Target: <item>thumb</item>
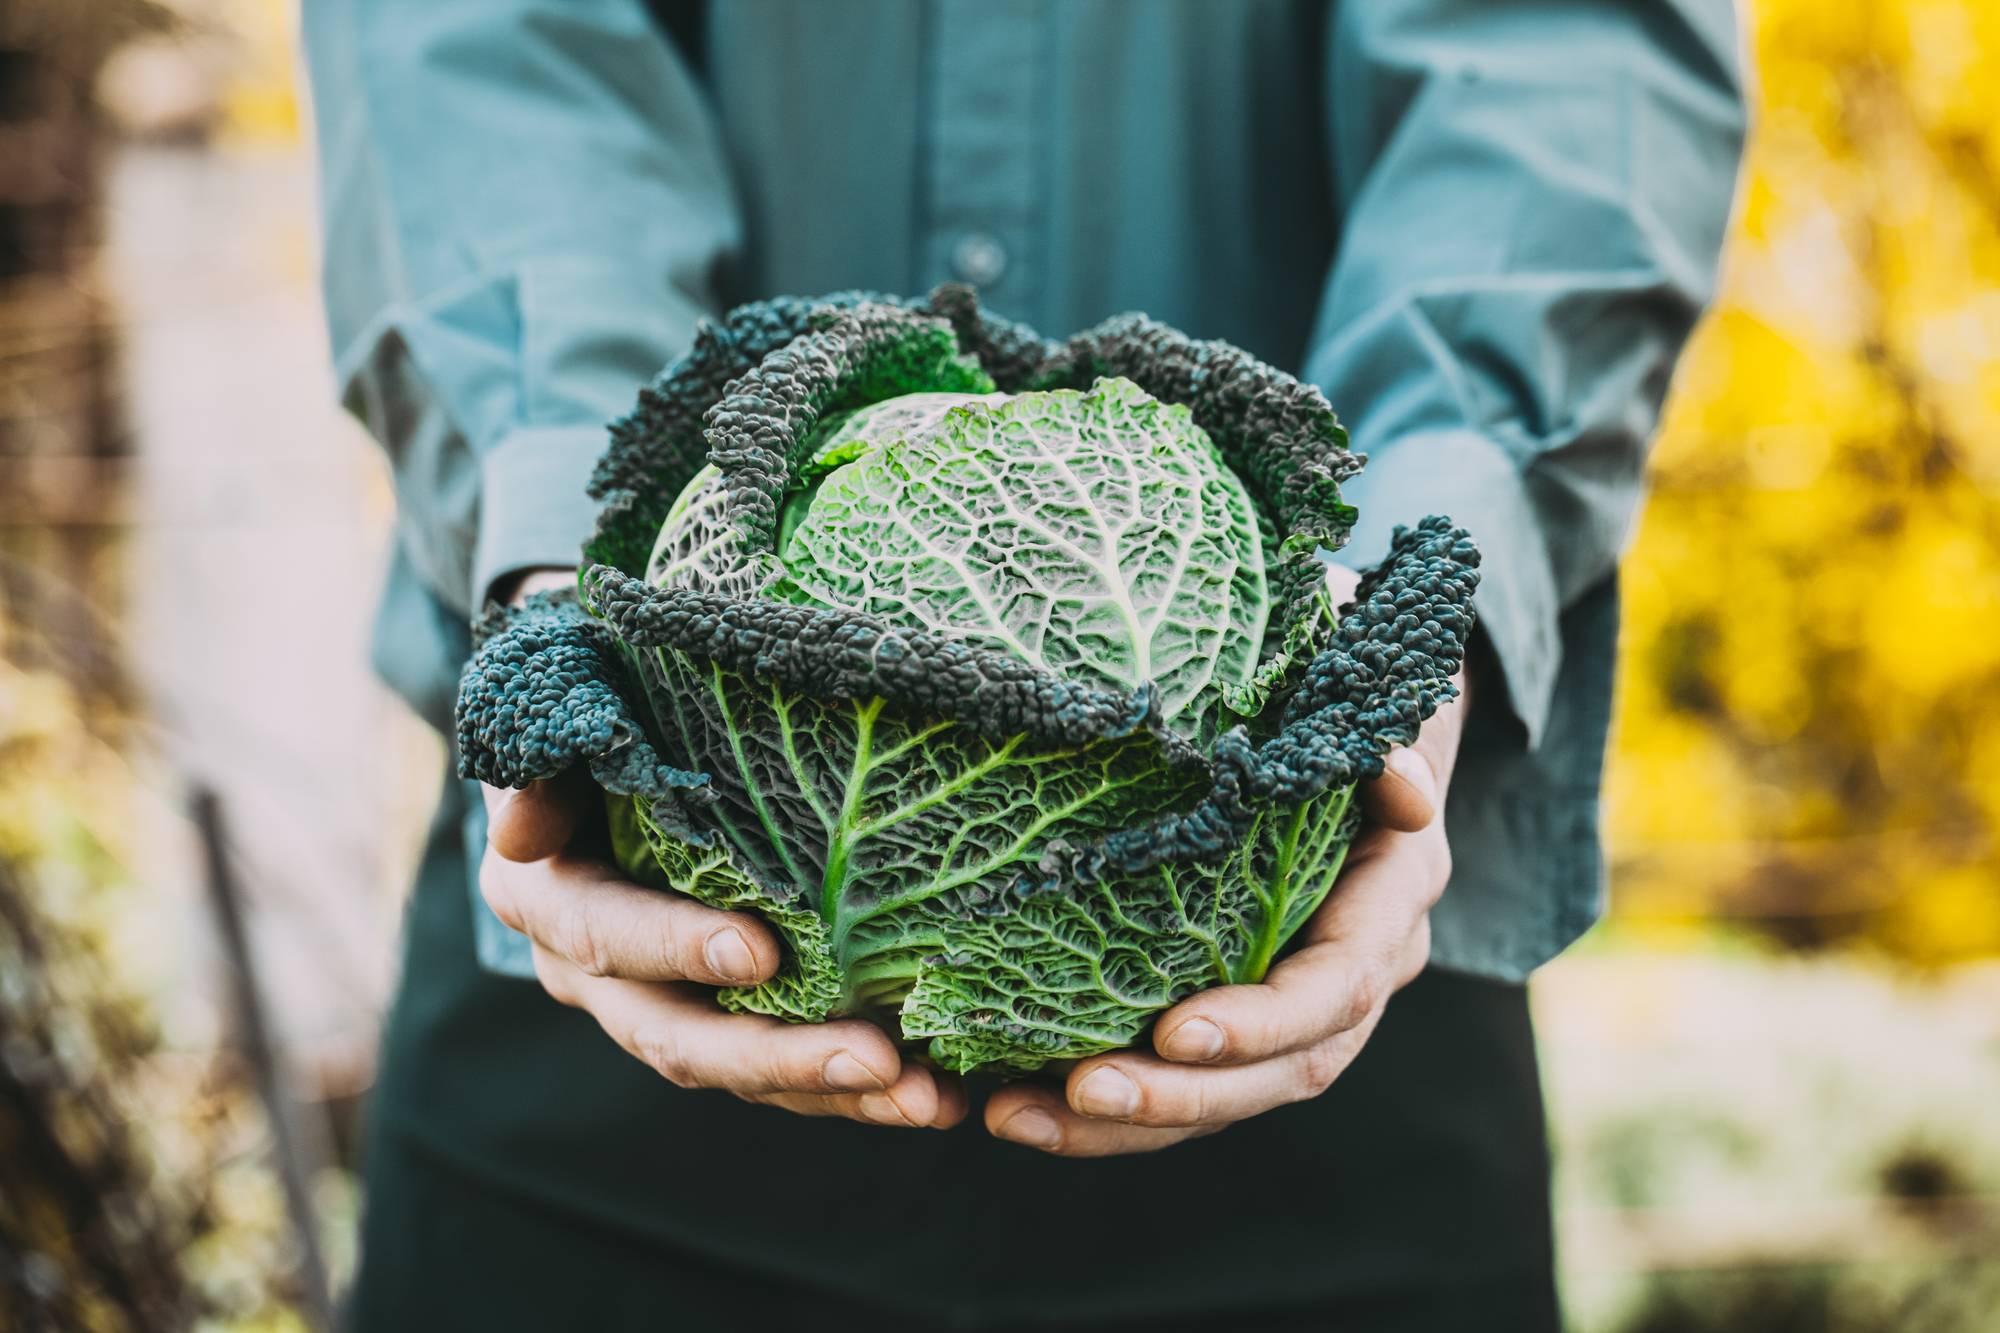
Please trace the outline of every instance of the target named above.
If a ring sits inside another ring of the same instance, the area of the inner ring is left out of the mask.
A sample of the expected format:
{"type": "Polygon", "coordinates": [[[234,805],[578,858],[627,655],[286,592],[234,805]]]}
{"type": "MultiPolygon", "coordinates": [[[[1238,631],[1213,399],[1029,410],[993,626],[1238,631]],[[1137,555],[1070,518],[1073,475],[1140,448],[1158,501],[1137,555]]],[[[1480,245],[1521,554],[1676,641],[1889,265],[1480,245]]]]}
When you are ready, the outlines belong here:
{"type": "Polygon", "coordinates": [[[1363,785],[1360,795],[1365,811],[1377,824],[1399,832],[1417,832],[1429,826],[1442,812],[1445,794],[1454,768],[1467,700],[1467,676],[1462,672],[1454,679],[1460,694],[1442,705],[1434,716],[1424,724],[1413,746],[1392,749],[1384,758],[1383,775],[1363,785]]]}
{"type": "Polygon", "coordinates": [[[559,779],[535,783],[521,790],[482,787],[488,814],[488,842],[503,859],[516,862],[533,862],[552,856],[569,844],[581,813],[581,803],[573,785],[559,779]]]}
{"type": "Polygon", "coordinates": [[[1371,819],[1379,825],[1400,832],[1415,832],[1427,827],[1436,816],[1441,804],[1438,777],[1428,756],[1419,749],[1398,747],[1384,756],[1384,771],[1381,776],[1365,784],[1360,793],[1364,808],[1371,819]]]}

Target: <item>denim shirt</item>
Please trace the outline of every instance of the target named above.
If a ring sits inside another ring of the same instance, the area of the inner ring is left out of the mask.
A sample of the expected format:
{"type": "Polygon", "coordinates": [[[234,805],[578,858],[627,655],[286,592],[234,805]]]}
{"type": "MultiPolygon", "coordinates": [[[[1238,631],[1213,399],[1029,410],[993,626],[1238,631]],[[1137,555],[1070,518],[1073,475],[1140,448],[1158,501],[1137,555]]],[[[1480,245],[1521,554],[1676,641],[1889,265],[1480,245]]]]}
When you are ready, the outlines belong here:
{"type": "MultiPolygon", "coordinates": [[[[1603,899],[1597,800],[1611,703],[1619,554],[1641,495],[1643,461],[1676,356],[1711,293],[1745,127],[1735,21],[1727,0],[1149,0],[907,0],[680,5],[601,0],[308,0],[304,18],[324,181],[327,307],[343,395],[392,459],[400,534],[375,646],[377,667],[430,719],[446,728],[468,615],[495,580],[525,567],[574,564],[595,515],[583,481],[636,387],[684,348],[697,321],[747,298],[858,287],[917,293],[946,278],[974,282],[991,308],[1059,337],[1129,308],[1243,347],[1321,386],[1371,462],[1346,493],[1363,517],[1344,558],[1361,565],[1383,553],[1394,525],[1443,511],[1471,530],[1484,553],[1475,695],[1446,817],[1456,869],[1432,920],[1436,964],[1516,980],[1588,928],[1603,899]]],[[[467,839],[484,840],[474,800],[467,839]]]]}

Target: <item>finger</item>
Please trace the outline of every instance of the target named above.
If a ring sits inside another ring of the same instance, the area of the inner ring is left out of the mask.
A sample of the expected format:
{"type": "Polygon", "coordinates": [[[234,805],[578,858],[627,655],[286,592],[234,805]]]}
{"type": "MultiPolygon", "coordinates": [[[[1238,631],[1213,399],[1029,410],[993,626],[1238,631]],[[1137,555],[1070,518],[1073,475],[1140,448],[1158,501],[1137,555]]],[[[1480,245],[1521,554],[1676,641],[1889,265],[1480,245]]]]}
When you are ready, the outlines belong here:
{"type": "Polygon", "coordinates": [[[490,594],[492,599],[517,607],[523,605],[529,596],[539,592],[573,589],[577,586],[577,572],[574,567],[547,566],[528,569],[496,582],[490,594]]]}
{"type": "Polygon", "coordinates": [[[933,1071],[940,1104],[932,1122],[932,1128],[943,1129],[953,1128],[962,1123],[969,1111],[969,1097],[963,1080],[955,1075],[933,1071]]]}
{"type": "Polygon", "coordinates": [[[894,1127],[914,1128],[935,1127],[945,1104],[936,1075],[928,1068],[907,1064],[893,1083],[886,1090],[841,1094],[815,1098],[798,1094],[781,1094],[760,1099],[768,1103],[811,1113],[836,1114],[868,1123],[894,1127]]]}
{"type": "Polygon", "coordinates": [[[1380,1010],[1361,1023],[1311,1047],[1247,1065],[1205,1069],[1171,1063],[1136,1051],[1094,1058],[1081,1064],[1065,1083],[1068,1107],[1080,1116],[1159,1128],[1192,1127],[1226,1124],[1322,1094],[1335,1081],[1365,1044],[1380,1010]]]}
{"type": "Polygon", "coordinates": [[[1222,1125],[1164,1129],[1126,1124],[1076,1115],[1052,1089],[1016,1085],[1002,1089],[989,1099],[984,1114],[986,1129],[996,1137],[1063,1157],[1097,1157],[1154,1151],[1219,1130],[1222,1125]]]}
{"type": "Polygon", "coordinates": [[[532,862],[556,854],[569,844],[583,810],[582,797],[573,784],[559,779],[535,783],[524,789],[482,788],[488,811],[488,841],[501,856],[513,862],[532,862]]]}
{"type": "Polygon", "coordinates": [[[1364,833],[1335,892],[1302,931],[1303,948],[1274,964],[1262,983],[1219,987],[1199,993],[1168,1010],[1155,1025],[1154,1048],[1164,1058],[1182,1064],[1241,1064],[1305,1049],[1360,1024],[1423,964],[1416,953],[1421,932],[1423,958],[1428,954],[1427,918],[1448,873],[1441,832],[1420,835],[1364,833]]]}
{"type": "Polygon", "coordinates": [[[679,1087],[718,1088],[741,1093],[828,1093],[884,1091],[896,1083],[903,1069],[896,1047],[881,1030],[860,1019],[824,1024],[793,1024],[760,1015],[724,1013],[705,992],[671,983],[639,982],[561,973],[566,964],[554,958],[547,965],[558,989],[573,997],[570,1002],[587,1010],[619,1045],[679,1087]]]}
{"type": "Polygon", "coordinates": [[[1452,681],[1459,691],[1456,697],[1443,703],[1420,730],[1414,745],[1393,749],[1384,757],[1384,774],[1362,785],[1359,795],[1364,812],[1380,827],[1414,833],[1428,827],[1441,813],[1457,756],[1467,704],[1468,677],[1462,670],[1452,681]]]}
{"type": "Polygon", "coordinates": [[[634,885],[605,864],[559,855],[525,864],[506,861],[494,850],[481,865],[480,886],[484,899],[503,922],[590,975],[641,980],[689,980],[712,984],[751,984],[774,975],[782,961],[778,941],[768,926],[751,914],[715,911],[682,895],[634,885]]]}
{"type": "Polygon", "coordinates": [[[1439,780],[1430,755],[1415,747],[1401,747],[1391,750],[1383,757],[1384,769],[1381,775],[1362,784],[1358,796],[1365,814],[1374,824],[1394,831],[1415,832],[1424,829],[1436,818],[1441,807],[1439,780]]]}
{"type": "Polygon", "coordinates": [[[894,1083],[884,1091],[853,1094],[816,1095],[795,1093],[747,1094],[747,1100],[810,1116],[840,1116],[872,1124],[896,1127],[947,1129],[961,1122],[968,1106],[961,1081],[922,1066],[906,1065],[894,1083]]]}
{"type": "Polygon", "coordinates": [[[1359,583],[1359,573],[1345,566],[1328,562],[1325,569],[1325,581],[1334,606],[1337,611],[1345,609],[1354,599],[1359,583]]]}
{"type": "MultiPolygon", "coordinates": [[[[1463,704],[1469,681],[1463,669],[1452,680],[1459,693],[1454,700],[1446,702],[1420,730],[1417,742],[1411,747],[1393,750],[1384,757],[1385,773],[1363,785],[1359,795],[1364,812],[1378,825],[1401,831],[1418,831],[1433,821],[1442,808],[1442,795],[1448,785],[1463,719],[1463,704]]],[[[1329,563],[1326,572],[1327,587],[1336,607],[1345,608],[1354,598],[1360,576],[1342,566],[1329,563]]]]}

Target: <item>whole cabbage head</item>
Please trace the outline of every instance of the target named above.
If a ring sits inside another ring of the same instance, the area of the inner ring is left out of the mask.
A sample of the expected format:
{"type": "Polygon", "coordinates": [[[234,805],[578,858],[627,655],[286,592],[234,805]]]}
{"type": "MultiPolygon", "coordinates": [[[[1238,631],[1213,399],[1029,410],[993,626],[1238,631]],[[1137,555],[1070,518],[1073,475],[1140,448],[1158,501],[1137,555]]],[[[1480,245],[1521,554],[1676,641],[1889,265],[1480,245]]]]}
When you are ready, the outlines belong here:
{"type": "Polygon", "coordinates": [[[1435,517],[1405,532],[1345,613],[1331,603],[1323,563],[1353,524],[1337,487],[1360,466],[1323,396],[1222,343],[1197,343],[1140,316],[1126,316],[1058,345],[980,311],[965,289],[945,287],[921,305],[859,294],[749,306],[704,331],[617,426],[593,488],[606,505],[581,595],[490,614],[460,690],[459,749],[466,774],[514,786],[584,764],[608,794],[614,846],[628,874],[715,906],[759,912],[785,939],[787,962],[771,982],[718,992],[724,1006],[802,1021],[873,1012],[947,1068],[1017,1072],[1131,1043],[1155,1014],[1197,988],[1256,980],[1333,887],[1360,818],[1353,789],[1449,695],[1469,631],[1477,555],[1464,535],[1435,517]]]}

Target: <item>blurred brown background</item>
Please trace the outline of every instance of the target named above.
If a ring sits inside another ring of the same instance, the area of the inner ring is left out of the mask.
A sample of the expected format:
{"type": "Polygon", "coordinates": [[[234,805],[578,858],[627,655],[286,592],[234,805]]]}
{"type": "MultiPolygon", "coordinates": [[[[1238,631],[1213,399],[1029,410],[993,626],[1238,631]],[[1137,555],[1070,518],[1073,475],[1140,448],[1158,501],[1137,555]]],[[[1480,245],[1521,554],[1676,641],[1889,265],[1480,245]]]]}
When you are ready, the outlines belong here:
{"type": "MultiPolygon", "coordinates": [[[[1758,120],[1721,301],[1682,367],[1630,564],[1622,700],[1606,807],[1615,860],[1613,916],[1534,982],[1556,1143],[1565,1294],[1579,1331],[1987,1333],[2000,1327],[2000,522],[2000,11],[1988,0],[1751,0],[1744,19],[1757,67],[1758,120]]],[[[363,652],[393,504],[378,457],[336,409],[317,306],[310,174],[285,0],[10,0],[0,12],[0,1328],[310,1327],[318,1268],[335,1289],[352,1262],[355,1131],[394,965],[395,915],[434,791],[439,745],[370,678],[363,652]],[[270,1041],[258,1046],[216,924],[206,846],[188,812],[198,789],[217,793],[224,874],[244,917],[270,1041]],[[280,1138],[257,1091],[260,1068],[279,1083],[280,1138]]]]}

